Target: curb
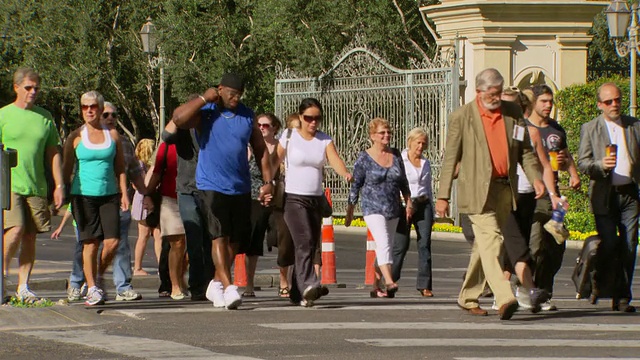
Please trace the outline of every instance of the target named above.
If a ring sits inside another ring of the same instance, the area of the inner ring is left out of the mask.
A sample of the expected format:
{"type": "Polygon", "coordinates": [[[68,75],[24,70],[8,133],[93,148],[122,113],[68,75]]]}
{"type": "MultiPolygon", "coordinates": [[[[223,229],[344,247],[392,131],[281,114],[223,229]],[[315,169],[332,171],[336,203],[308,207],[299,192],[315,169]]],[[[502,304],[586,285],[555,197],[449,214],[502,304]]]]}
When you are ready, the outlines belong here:
{"type": "MultiPolygon", "coordinates": [[[[29,288],[35,291],[66,291],[68,284],[68,280],[65,278],[41,278],[39,279],[31,279],[29,283],[29,288]]],[[[153,275],[146,276],[134,277],[131,282],[132,287],[135,289],[157,289],[160,285],[160,281],[158,277],[153,275]]],[[[254,281],[255,287],[272,288],[279,284],[279,276],[259,274],[255,276],[254,281]]],[[[5,284],[5,291],[13,293],[17,290],[17,284],[7,281],[5,284]]],[[[113,281],[111,277],[107,276],[105,279],[105,284],[108,284],[107,288],[113,287],[113,281]]]]}

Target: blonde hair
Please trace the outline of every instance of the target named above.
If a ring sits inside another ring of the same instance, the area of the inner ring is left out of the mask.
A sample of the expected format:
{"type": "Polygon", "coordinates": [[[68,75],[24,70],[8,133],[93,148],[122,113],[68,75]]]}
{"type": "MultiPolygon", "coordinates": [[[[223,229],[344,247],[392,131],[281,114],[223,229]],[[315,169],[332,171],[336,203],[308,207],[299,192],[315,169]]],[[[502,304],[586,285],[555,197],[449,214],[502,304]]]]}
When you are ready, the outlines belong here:
{"type": "Polygon", "coordinates": [[[407,147],[408,149],[410,143],[421,137],[426,137],[424,138],[428,140],[427,134],[425,130],[423,128],[417,127],[410,130],[407,135],[407,147]]]}
{"type": "Polygon", "coordinates": [[[375,117],[377,118],[372,119],[369,124],[369,134],[371,135],[375,133],[377,131],[378,127],[383,127],[389,129],[390,129],[390,125],[388,120],[385,119],[380,117],[375,117]]]}
{"type": "Polygon", "coordinates": [[[151,139],[143,139],[138,142],[135,150],[135,154],[138,159],[144,163],[147,167],[151,167],[155,145],[155,141],[151,139]]]}
{"type": "Polygon", "coordinates": [[[286,123],[286,127],[291,129],[296,128],[300,128],[301,125],[300,120],[299,114],[295,113],[292,113],[287,116],[286,123]]]}

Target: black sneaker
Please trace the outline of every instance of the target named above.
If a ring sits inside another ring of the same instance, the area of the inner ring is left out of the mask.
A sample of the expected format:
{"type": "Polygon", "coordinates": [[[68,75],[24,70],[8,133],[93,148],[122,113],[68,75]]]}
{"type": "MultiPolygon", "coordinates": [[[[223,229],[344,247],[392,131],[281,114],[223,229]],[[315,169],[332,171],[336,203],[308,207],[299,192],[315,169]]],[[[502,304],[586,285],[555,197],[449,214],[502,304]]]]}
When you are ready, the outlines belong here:
{"type": "Polygon", "coordinates": [[[550,299],[550,296],[548,292],[542,289],[537,288],[533,288],[529,291],[531,306],[532,306],[531,311],[533,313],[538,313],[541,309],[541,305],[550,299]]]}

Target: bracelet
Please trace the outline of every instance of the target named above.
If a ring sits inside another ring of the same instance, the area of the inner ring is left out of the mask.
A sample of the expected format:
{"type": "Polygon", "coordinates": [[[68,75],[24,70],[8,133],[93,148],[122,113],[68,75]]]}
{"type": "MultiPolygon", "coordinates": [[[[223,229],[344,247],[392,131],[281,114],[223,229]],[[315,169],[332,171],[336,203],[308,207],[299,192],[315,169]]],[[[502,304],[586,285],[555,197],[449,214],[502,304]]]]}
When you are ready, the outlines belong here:
{"type": "Polygon", "coordinates": [[[270,180],[272,181],[266,181],[262,184],[264,185],[262,186],[270,184],[271,185],[275,186],[276,185],[276,181],[274,180],[270,180]]]}
{"type": "Polygon", "coordinates": [[[56,184],[56,189],[60,188],[64,188],[66,186],[63,184],[58,184],[57,186],[56,184]]]}
{"type": "Polygon", "coordinates": [[[203,100],[204,104],[206,105],[208,103],[204,96],[202,95],[198,95],[201,100],[203,100]]]}

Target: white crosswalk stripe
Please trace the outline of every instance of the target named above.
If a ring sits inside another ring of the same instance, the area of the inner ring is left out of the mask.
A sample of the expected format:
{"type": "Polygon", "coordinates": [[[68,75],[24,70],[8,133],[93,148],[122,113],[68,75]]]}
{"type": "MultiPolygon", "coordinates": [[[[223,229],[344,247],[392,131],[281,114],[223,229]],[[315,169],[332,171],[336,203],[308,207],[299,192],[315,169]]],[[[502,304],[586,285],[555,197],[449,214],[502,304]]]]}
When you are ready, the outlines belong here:
{"type": "Polygon", "coordinates": [[[62,331],[31,331],[18,333],[23,335],[35,337],[40,339],[86,346],[113,353],[153,360],[181,359],[200,360],[212,359],[219,360],[259,360],[258,358],[239,356],[213,352],[202,348],[165,340],[160,340],[128,336],[109,335],[101,331],[79,330],[66,330],[62,331]]]}
{"type": "Polygon", "coordinates": [[[597,348],[640,348],[640,342],[636,340],[587,340],[565,339],[516,339],[494,338],[454,338],[405,339],[377,338],[379,339],[344,339],[349,342],[365,344],[370,346],[385,347],[488,347],[532,347],[536,348],[545,347],[574,347],[597,348]]]}

